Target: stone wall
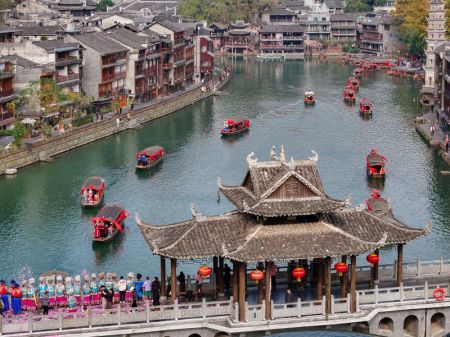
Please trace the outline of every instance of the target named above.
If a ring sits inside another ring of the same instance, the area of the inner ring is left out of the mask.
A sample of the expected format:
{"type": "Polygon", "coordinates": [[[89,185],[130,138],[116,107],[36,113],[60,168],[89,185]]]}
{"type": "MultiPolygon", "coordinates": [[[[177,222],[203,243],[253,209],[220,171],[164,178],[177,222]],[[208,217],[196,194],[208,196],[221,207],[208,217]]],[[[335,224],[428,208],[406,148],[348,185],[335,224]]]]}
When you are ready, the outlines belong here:
{"type": "MultiPolygon", "coordinates": [[[[51,157],[120,132],[128,129],[128,121],[122,121],[118,127],[114,118],[77,128],[62,135],[57,136],[38,143],[26,149],[0,155],[0,175],[5,173],[5,170],[9,168],[19,168],[36,163],[42,158],[51,157]]],[[[131,118],[139,120],[142,124],[172,113],[210,96],[214,93],[210,92],[202,93],[198,87],[179,95],[171,99],[160,102],[154,105],[136,110],[131,113],[131,118]]],[[[218,86],[220,88],[228,82],[229,76],[218,86]]]]}

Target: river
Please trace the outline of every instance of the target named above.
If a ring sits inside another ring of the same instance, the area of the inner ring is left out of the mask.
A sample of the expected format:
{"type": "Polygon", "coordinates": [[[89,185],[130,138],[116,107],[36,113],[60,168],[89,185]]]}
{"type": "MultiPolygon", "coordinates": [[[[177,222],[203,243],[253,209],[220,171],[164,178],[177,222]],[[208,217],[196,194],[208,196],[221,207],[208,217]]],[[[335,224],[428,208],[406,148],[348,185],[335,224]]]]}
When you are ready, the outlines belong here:
{"type": "MultiPolygon", "coordinates": [[[[416,97],[419,87],[410,79],[393,78],[380,71],[371,71],[363,78],[359,96],[370,98],[374,106],[373,119],[362,120],[356,108],[345,105],[342,99],[342,90],[353,69],[335,62],[296,61],[261,63],[254,59],[227,59],[233,70],[233,77],[221,96],[211,98],[148,124],[139,130],[127,131],[57,157],[53,162],[37,164],[19,171],[16,177],[0,177],[0,250],[0,277],[37,275],[54,268],[76,274],[86,271],[140,272],[151,276],[159,273],[159,261],[151,253],[133,218],[137,212],[143,221],[160,224],[182,221],[191,217],[190,204],[194,202],[199,212],[206,214],[220,214],[233,208],[224,197],[217,201],[216,179],[219,175],[225,184],[240,184],[246,171],[246,155],[253,151],[260,160],[267,160],[271,146],[284,144],[287,157],[306,158],[314,150],[319,153],[319,169],[327,194],[337,198],[346,198],[351,194],[354,205],[363,203],[373,188],[366,179],[364,157],[374,146],[388,158],[387,178],[381,189],[384,196],[389,197],[398,219],[411,226],[423,228],[428,220],[434,224],[430,236],[405,246],[405,261],[450,256],[450,232],[448,223],[450,199],[450,177],[442,177],[437,173],[445,166],[414,130],[414,119],[418,111],[416,97]],[[92,227],[89,220],[97,211],[82,210],[79,203],[79,191],[85,178],[93,175],[104,176],[106,183],[106,203],[119,203],[131,212],[126,222],[125,233],[109,244],[94,246],[91,239],[92,227]],[[165,147],[166,157],[162,164],[150,172],[135,172],[134,157],[137,151],[154,144],[165,147]],[[252,121],[251,131],[237,138],[222,139],[218,133],[224,119],[247,117],[252,121]],[[316,90],[318,103],[307,108],[302,104],[303,92],[308,89],[316,90]]],[[[388,250],[381,252],[381,262],[392,262],[395,252],[388,250]]],[[[188,272],[195,267],[185,265],[188,272]]]]}

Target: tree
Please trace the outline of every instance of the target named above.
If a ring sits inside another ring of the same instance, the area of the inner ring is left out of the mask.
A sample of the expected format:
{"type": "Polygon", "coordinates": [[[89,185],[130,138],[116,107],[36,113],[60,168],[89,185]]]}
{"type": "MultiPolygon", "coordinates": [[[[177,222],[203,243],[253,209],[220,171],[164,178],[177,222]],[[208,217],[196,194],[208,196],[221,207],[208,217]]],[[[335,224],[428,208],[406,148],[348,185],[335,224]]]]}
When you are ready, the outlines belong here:
{"type": "Polygon", "coordinates": [[[27,131],[25,127],[22,122],[17,121],[14,125],[12,129],[8,130],[1,130],[0,135],[2,135],[13,136],[14,140],[13,144],[17,147],[21,147],[22,141],[27,131]]]}
{"type": "Polygon", "coordinates": [[[63,92],[62,88],[56,85],[56,82],[52,79],[43,78],[35,81],[31,81],[27,87],[19,94],[17,101],[18,111],[26,111],[43,112],[44,115],[56,109],[58,109],[57,102],[61,101],[61,96],[63,92]]]}
{"type": "Polygon", "coordinates": [[[97,11],[106,12],[108,6],[109,7],[110,7],[114,5],[114,2],[111,0],[101,0],[97,3],[96,8],[97,11]]]}
{"type": "Polygon", "coordinates": [[[418,56],[424,59],[425,55],[426,43],[425,38],[418,33],[418,31],[414,31],[411,31],[406,34],[405,39],[407,46],[409,54],[413,56],[418,56]]]}
{"type": "Polygon", "coordinates": [[[359,12],[368,12],[371,10],[371,6],[365,1],[361,0],[351,0],[349,1],[348,1],[346,6],[344,10],[346,12],[352,12],[350,13],[359,12]]]}
{"type": "Polygon", "coordinates": [[[416,32],[420,37],[425,37],[427,32],[427,21],[428,13],[429,9],[427,0],[398,0],[396,3],[396,9],[394,15],[398,20],[400,28],[400,32],[405,36],[412,31],[416,32]]]}

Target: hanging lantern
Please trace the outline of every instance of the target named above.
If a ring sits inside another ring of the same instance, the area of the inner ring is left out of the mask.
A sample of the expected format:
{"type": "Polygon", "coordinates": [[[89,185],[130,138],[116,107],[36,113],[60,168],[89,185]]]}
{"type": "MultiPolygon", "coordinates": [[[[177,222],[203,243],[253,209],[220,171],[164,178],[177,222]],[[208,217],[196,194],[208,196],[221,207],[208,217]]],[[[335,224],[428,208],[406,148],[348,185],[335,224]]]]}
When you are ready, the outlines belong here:
{"type": "Polygon", "coordinates": [[[372,253],[368,255],[366,259],[371,265],[371,267],[372,267],[379,262],[380,259],[378,255],[374,253],[372,253]]]}
{"type": "Polygon", "coordinates": [[[339,277],[342,277],[342,274],[348,271],[348,267],[346,263],[342,262],[339,262],[335,264],[334,268],[336,272],[338,272],[339,277]]]}
{"type": "Polygon", "coordinates": [[[264,276],[264,272],[260,270],[256,269],[257,270],[253,270],[250,274],[250,279],[257,282],[256,283],[257,285],[259,282],[259,281],[263,280],[264,276]]]}
{"type": "Polygon", "coordinates": [[[212,272],[212,268],[206,265],[204,265],[198,268],[198,274],[202,276],[203,277],[208,277],[212,272]]]}
{"type": "Polygon", "coordinates": [[[302,267],[297,267],[293,269],[291,274],[292,276],[292,277],[296,278],[298,283],[300,283],[302,278],[306,276],[306,270],[302,267]]]}

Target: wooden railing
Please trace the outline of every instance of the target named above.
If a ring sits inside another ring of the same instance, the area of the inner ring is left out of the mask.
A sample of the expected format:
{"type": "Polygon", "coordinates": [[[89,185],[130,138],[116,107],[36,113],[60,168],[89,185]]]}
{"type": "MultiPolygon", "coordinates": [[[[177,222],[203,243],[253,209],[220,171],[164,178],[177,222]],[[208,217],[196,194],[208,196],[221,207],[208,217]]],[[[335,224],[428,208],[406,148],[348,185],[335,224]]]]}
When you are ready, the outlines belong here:
{"type": "Polygon", "coordinates": [[[4,90],[0,90],[0,97],[7,97],[13,95],[13,89],[2,89],[4,90]]]}

